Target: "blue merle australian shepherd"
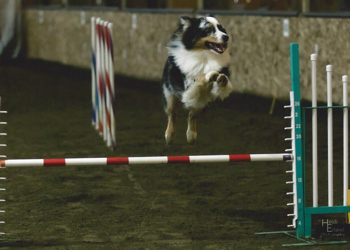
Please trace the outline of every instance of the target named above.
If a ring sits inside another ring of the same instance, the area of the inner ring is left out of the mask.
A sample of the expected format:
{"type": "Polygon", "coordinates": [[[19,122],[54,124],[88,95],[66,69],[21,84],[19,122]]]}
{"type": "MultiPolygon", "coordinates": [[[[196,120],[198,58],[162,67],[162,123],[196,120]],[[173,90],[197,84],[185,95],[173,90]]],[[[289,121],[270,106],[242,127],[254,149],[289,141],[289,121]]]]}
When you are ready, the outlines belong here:
{"type": "Polygon", "coordinates": [[[233,89],[232,85],[229,79],[229,72],[228,68],[230,61],[230,55],[228,47],[229,36],[216,18],[207,16],[197,18],[181,17],[178,28],[173,35],[168,45],[168,58],[164,70],[162,79],[164,96],[166,101],[165,111],[168,116],[168,123],[165,135],[166,144],[170,144],[173,140],[175,133],[175,124],[177,113],[177,109],[182,106],[189,111],[187,133],[186,131],[187,140],[191,145],[195,142],[197,135],[196,126],[198,114],[208,103],[213,101],[218,98],[222,100],[228,97],[231,93],[233,89]]]}

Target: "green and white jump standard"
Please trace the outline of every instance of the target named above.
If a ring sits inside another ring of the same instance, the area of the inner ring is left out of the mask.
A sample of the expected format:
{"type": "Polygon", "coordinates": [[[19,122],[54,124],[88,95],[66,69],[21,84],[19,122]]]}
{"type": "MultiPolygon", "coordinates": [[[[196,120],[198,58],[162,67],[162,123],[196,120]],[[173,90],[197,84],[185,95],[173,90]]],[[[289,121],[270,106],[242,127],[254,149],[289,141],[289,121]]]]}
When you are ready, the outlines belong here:
{"type": "MultiPolygon", "coordinates": [[[[290,96],[291,104],[286,108],[291,108],[292,130],[292,141],[293,169],[287,172],[293,174],[293,180],[287,183],[293,184],[293,192],[286,194],[293,195],[293,202],[288,204],[294,206],[294,213],[288,216],[293,216],[293,224],[289,226],[295,228],[295,237],[299,239],[311,238],[312,228],[312,215],[323,214],[350,213],[350,207],[348,204],[348,143],[348,89],[347,85],[348,81],[348,76],[342,76],[343,88],[343,106],[332,106],[332,66],[328,64],[326,68],[327,74],[327,106],[317,106],[316,91],[316,65],[317,55],[311,55],[311,66],[312,70],[311,74],[312,90],[312,107],[305,107],[301,108],[300,101],[300,86],[299,63],[299,48],[298,44],[290,44],[291,68],[291,91],[290,96]],[[332,110],[336,108],[343,108],[343,113],[344,124],[343,126],[344,150],[343,193],[344,191],[343,205],[334,206],[333,195],[333,121],[332,110]],[[327,109],[328,139],[328,206],[318,206],[318,180],[317,137],[317,109],[327,109]],[[305,199],[306,182],[305,181],[305,157],[304,153],[305,123],[305,114],[307,109],[312,109],[312,127],[313,147],[312,151],[313,195],[313,207],[306,206],[305,199]]],[[[286,244],[283,246],[296,246],[305,245],[328,244],[346,243],[346,241],[318,242],[311,240],[304,240],[303,243],[293,244],[286,244]]],[[[290,235],[288,231],[272,232],[273,233],[284,233],[290,235]]]]}

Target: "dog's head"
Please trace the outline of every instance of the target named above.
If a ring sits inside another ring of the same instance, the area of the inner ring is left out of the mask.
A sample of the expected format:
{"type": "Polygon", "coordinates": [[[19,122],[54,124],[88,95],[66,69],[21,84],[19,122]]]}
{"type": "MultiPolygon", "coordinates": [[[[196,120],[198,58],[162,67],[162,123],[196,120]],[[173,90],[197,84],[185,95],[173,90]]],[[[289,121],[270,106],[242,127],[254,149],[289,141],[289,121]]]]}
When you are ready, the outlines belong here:
{"type": "Polygon", "coordinates": [[[194,18],[186,17],[181,17],[178,30],[177,35],[181,36],[182,42],[187,50],[208,50],[214,53],[219,54],[223,54],[228,46],[229,37],[226,32],[226,31],[218,21],[215,17],[207,16],[205,17],[194,18]]]}

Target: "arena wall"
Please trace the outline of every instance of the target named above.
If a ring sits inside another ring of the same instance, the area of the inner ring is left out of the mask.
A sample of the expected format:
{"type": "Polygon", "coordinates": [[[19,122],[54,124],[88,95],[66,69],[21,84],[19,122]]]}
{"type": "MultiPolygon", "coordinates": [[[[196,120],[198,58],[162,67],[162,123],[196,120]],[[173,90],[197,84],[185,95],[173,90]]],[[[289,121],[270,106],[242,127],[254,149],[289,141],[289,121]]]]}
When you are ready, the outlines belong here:
{"type": "MultiPolygon", "coordinates": [[[[290,80],[289,44],[295,42],[300,44],[300,56],[301,78],[303,98],[310,100],[311,96],[310,63],[310,54],[315,52],[315,44],[318,44],[318,94],[319,100],[326,101],[326,76],[325,69],[327,64],[333,64],[334,102],[341,103],[342,97],[342,88],[341,75],[349,74],[350,64],[350,46],[349,35],[350,19],[325,18],[242,16],[216,15],[230,35],[232,44],[230,49],[232,54],[231,71],[231,79],[238,92],[285,99],[289,99],[290,80]],[[289,22],[289,36],[283,36],[283,23],[286,18],[289,22]]],[[[143,79],[160,80],[167,55],[166,45],[172,33],[175,29],[181,13],[167,14],[134,13],[114,11],[87,11],[63,9],[52,10],[26,9],[23,13],[23,21],[25,36],[26,53],[28,58],[42,59],[79,67],[89,68],[91,64],[91,35],[90,20],[92,16],[100,17],[113,23],[115,59],[115,73],[143,79]]]]}

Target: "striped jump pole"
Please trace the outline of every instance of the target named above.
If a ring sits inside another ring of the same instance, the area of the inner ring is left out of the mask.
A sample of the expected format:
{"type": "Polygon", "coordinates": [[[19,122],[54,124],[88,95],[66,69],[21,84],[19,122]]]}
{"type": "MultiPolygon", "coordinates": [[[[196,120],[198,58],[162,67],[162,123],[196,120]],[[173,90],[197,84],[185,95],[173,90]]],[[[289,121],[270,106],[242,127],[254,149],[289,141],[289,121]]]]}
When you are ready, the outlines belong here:
{"type": "Polygon", "coordinates": [[[96,22],[96,18],[92,16],[91,21],[91,56],[92,60],[91,65],[91,87],[92,107],[92,125],[96,127],[96,123],[98,123],[97,118],[98,114],[97,110],[98,102],[96,97],[97,91],[96,69],[96,22]]]}
{"type": "Polygon", "coordinates": [[[91,36],[92,58],[92,84],[91,88],[92,98],[92,123],[95,128],[100,134],[106,142],[107,146],[115,150],[116,144],[115,130],[114,105],[115,96],[114,81],[114,64],[113,36],[112,32],[113,24],[102,20],[99,18],[91,17],[91,36]]]}
{"type": "Polygon", "coordinates": [[[265,162],[274,161],[287,162],[293,160],[293,156],[290,154],[252,154],[230,155],[206,155],[184,156],[167,156],[125,157],[81,158],[72,158],[50,159],[23,159],[1,160],[0,164],[1,168],[9,167],[49,167],[72,166],[91,166],[114,165],[127,165],[150,164],[175,164],[184,163],[188,164],[197,163],[213,163],[246,162],[265,162]]]}

